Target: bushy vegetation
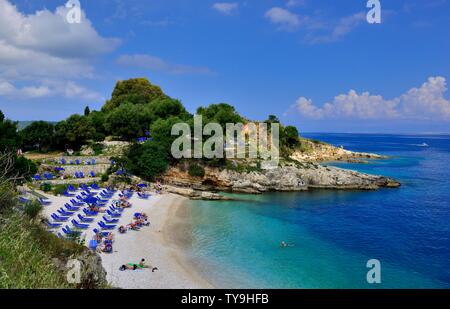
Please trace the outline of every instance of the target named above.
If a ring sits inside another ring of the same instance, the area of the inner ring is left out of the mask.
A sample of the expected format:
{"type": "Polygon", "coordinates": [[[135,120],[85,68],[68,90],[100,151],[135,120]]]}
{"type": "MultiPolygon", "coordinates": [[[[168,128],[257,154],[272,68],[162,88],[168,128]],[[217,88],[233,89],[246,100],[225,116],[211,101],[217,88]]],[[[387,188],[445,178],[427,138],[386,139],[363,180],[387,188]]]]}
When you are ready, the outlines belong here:
{"type": "Polygon", "coordinates": [[[42,209],[42,205],[37,201],[33,201],[29,203],[27,203],[24,207],[24,213],[31,219],[35,219],[38,215],[42,209]]]}
{"type": "Polygon", "coordinates": [[[199,164],[193,163],[195,164],[191,164],[188,169],[188,174],[193,177],[199,177],[203,178],[205,175],[205,169],[201,166],[199,164]]]}
{"type": "Polygon", "coordinates": [[[127,155],[127,168],[130,172],[147,180],[152,181],[167,170],[169,163],[168,155],[167,151],[161,143],[154,141],[149,141],[143,144],[136,144],[131,147],[127,155]]]}
{"type": "MultiPolygon", "coordinates": [[[[101,146],[96,142],[103,141],[108,135],[114,139],[136,143],[125,156],[122,160],[123,169],[149,180],[153,179],[166,170],[169,165],[179,163],[170,154],[171,146],[176,137],[171,135],[171,131],[174,124],[184,122],[193,128],[193,116],[187,112],[181,102],[164,94],[160,87],[154,85],[144,78],[137,78],[118,82],[115,87],[110,100],[106,102],[100,111],[93,111],[87,106],[82,115],[75,114],[55,124],[42,121],[34,122],[17,134],[17,124],[5,119],[4,115],[0,113],[0,150],[5,149],[15,150],[20,147],[25,151],[29,150],[43,152],[73,149],[77,155],[83,145],[90,145],[96,155],[100,155],[102,151],[101,146]],[[142,137],[150,138],[145,144],[136,144],[137,140],[142,137]]],[[[203,124],[211,122],[218,123],[225,129],[227,123],[247,123],[248,121],[238,113],[234,107],[225,103],[221,103],[198,108],[197,114],[203,116],[203,124]]],[[[281,157],[287,156],[293,151],[302,147],[297,129],[292,126],[285,127],[280,124],[281,157]]],[[[24,158],[17,158],[17,169],[28,178],[36,172],[36,167],[24,158]]],[[[201,165],[215,166],[220,167],[227,166],[226,160],[217,159],[209,160],[204,159],[201,165]]],[[[278,117],[271,114],[265,122],[269,124],[280,123],[278,117]]]]}

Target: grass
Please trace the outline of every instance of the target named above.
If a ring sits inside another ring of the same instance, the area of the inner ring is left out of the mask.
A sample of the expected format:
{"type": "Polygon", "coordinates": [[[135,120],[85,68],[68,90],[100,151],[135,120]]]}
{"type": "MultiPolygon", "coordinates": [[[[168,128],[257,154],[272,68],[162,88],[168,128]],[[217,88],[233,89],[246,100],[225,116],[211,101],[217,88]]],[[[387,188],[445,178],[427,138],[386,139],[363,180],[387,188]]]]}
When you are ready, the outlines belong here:
{"type": "Polygon", "coordinates": [[[64,272],[58,269],[52,261],[53,257],[64,261],[73,254],[81,252],[82,247],[75,243],[61,239],[52,234],[48,233],[44,228],[37,224],[31,222],[27,216],[21,214],[16,211],[8,211],[1,214],[0,219],[0,288],[30,289],[53,288],[75,288],[67,282],[64,272]]]}

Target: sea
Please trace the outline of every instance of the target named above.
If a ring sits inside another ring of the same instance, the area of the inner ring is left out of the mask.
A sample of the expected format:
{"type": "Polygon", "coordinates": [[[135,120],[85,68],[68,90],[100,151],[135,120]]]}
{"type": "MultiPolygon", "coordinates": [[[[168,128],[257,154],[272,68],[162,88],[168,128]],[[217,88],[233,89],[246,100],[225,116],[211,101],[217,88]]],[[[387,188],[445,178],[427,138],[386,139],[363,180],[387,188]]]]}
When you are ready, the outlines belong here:
{"type": "Polygon", "coordinates": [[[190,223],[191,241],[187,253],[197,271],[215,286],[221,288],[324,288],[349,289],[353,288],[372,289],[403,288],[450,288],[450,135],[329,134],[311,133],[302,136],[319,140],[354,151],[369,152],[387,155],[389,159],[373,160],[366,164],[356,163],[328,162],[323,164],[372,174],[390,176],[403,183],[400,188],[371,191],[352,191],[318,190],[294,193],[269,193],[261,195],[231,195],[239,201],[192,201],[187,204],[190,223]],[[377,280],[368,280],[368,273],[375,271],[377,280]],[[284,240],[289,247],[279,246],[284,240]],[[377,264],[369,264],[370,260],[377,260],[377,264]]]}

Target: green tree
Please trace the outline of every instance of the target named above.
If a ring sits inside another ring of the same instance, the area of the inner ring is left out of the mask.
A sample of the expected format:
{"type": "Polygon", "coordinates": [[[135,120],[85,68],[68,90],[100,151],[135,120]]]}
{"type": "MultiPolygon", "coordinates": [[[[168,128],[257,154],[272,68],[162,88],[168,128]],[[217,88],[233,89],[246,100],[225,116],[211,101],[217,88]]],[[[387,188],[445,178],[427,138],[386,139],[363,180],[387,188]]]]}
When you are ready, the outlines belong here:
{"type": "Polygon", "coordinates": [[[203,120],[204,124],[208,122],[215,122],[221,124],[225,131],[226,123],[244,123],[245,119],[240,116],[236,111],[234,107],[230,105],[225,103],[219,104],[213,104],[206,107],[201,107],[197,109],[197,114],[203,116],[203,120]]]}
{"type": "Polygon", "coordinates": [[[154,117],[149,111],[148,107],[139,106],[128,103],[120,106],[109,112],[105,120],[105,127],[108,133],[115,136],[119,136],[125,140],[131,140],[143,136],[148,129],[154,117]]]}
{"type": "Polygon", "coordinates": [[[275,115],[269,115],[268,120],[264,121],[267,123],[280,123],[280,122],[279,118],[275,115]]]}
{"type": "Polygon", "coordinates": [[[134,78],[136,79],[131,79],[117,82],[111,98],[104,106],[102,110],[111,110],[120,106],[120,105],[128,103],[133,104],[145,104],[150,102],[156,99],[166,97],[161,88],[157,86],[152,84],[145,78],[134,78]]]}
{"type": "Polygon", "coordinates": [[[88,116],[90,114],[90,110],[89,106],[86,106],[84,110],[84,116],[88,116]]]}
{"type": "Polygon", "coordinates": [[[282,130],[281,137],[282,143],[290,147],[297,146],[299,143],[299,133],[297,128],[293,126],[287,126],[282,130]]]}
{"type": "Polygon", "coordinates": [[[54,137],[54,125],[50,123],[43,121],[37,121],[32,123],[20,132],[20,135],[22,139],[22,143],[24,150],[32,150],[36,149],[39,151],[49,151],[53,145],[54,137]]]}
{"type": "Polygon", "coordinates": [[[72,115],[66,120],[59,122],[55,127],[55,142],[57,146],[61,149],[66,147],[70,147],[74,149],[78,149],[88,141],[94,138],[96,133],[94,126],[93,126],[91,118],[83,116],[77,115],[72,115]]]}
{"type": "Polygon", "coordinates": [[[11,151],[15,151],[19,147],[21,143],[17,128],[17,123],[6,119],[4,115],[0,110],[0,152],[3,152],[7,150],[11,151]]]}
{"type": "Polygon", "coordinates": [[[90,119],[91,123],[95,130],[95,133],[93,139],[98,142],[99,141],[103,141],[108,134],[107,129],[106,131],[105,125],[106,113],[105,113],[101,111],[91,111],[89,114],[88,118],[90,119]]]}
{"type": "Polygon", "coordinates": [[[158,176],[159,176],[167,170],[169,163],[167,152],[165,148],[161,143],[154,141],[149,141],[143,144],[136,144],[131,147],[130,148],[127,156],[129,164],[131,164],[130,171],[134,174],[139,176],[147,180],[152,181],[158,176]]]}
{"type": "Polygon", "coordinates": [[[153,139],[161,144],[168,154],[170,153],[172,142],[179,136],[172,136],[171,131],[172,133],[172,128],[175,124],[184,122],[183,120],[177,117],[171,117],[167,119],[159,119],[154,122],[150,128],[151,133],[153,139]]]}
{"type": "Polygon", "coordinates": [[[150,112],[154,115],[156,119],[160,118],[165,119],[172,117],[178,117],[181,119],[188,119],[192,117],[186,110],[179,100],[174,99],[166,97],[167,98],[160,98],[153,101],[149,106],[150,112]]]}

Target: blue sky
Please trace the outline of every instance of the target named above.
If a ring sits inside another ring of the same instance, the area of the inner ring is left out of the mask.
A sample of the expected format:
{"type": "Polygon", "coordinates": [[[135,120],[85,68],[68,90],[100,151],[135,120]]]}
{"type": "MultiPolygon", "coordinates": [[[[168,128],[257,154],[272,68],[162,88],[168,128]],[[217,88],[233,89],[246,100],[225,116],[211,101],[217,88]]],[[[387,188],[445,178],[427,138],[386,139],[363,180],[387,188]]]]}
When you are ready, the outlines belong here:
{"type": "Polygon", "coordinates": [[[241,1],[163,0],[80,0],[83,16],[80,24],[68,24],[65,19],[65,0],[0,0],[0,108],[9,118],[17,120],[60,120],[73,113],[80,113],[86,105],[98,110],[110,95],[116,81],[133,77],[147,77],[171,96],[180,99],[192,113],[200,105],[222,102],[233,104],[240,113],[251,119],[262,120],[270,114],[276,114],[286,123],[296,125],[302,132],[390,132],[413,133],[450,132],[450,103],[447,85],[450,75],[450,0],[382,0],[382,24],[369,24],[366,20],[366,0],[253,0],[241,1]]]}

